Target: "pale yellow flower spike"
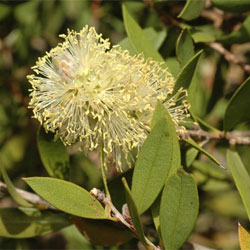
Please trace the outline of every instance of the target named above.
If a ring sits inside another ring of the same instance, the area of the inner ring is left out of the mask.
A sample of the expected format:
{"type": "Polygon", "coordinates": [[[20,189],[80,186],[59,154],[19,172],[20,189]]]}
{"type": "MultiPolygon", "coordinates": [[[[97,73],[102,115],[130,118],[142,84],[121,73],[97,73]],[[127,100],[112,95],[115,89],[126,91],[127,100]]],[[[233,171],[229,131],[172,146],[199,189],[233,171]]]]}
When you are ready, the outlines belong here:
{"type": "Polygon", "coordinates": [[[162,69],[160,63],[150,60],[145,60],[142,55],[130,56],[128,51],[121,50],[119,46],[111,47],[109,41],[103,39],[101,34],[97,34],[94,28],[86,26],[78,33],[69,30],[67,35],[60,35],[66,40],[39,59],[33,69],[36,74],[27,77],[32,85],[30,102],[29,107],[33,109],[34,117],[38,119],[47,131],[55,132],[66,146],[80,142],[87,151],[91,151],[95,149],[102,143],[105,156],[105,167],[111,158],[121,172],[123,154],[127,158],[131,149],[142,145],[150,129],[150,121],[157,101],[163,102],[168,109],[178,130],[182,132],[183,128],[179,126],[179,122],[187,116],[189,106],[186,101],[186,93],[181,90],[173,97],[166,102],[168,95],[172,93],[174,85],[174,79],[166,69],[162,69]],[[177,107],[175,103],[181,100],[181,104],[177,107]]]}

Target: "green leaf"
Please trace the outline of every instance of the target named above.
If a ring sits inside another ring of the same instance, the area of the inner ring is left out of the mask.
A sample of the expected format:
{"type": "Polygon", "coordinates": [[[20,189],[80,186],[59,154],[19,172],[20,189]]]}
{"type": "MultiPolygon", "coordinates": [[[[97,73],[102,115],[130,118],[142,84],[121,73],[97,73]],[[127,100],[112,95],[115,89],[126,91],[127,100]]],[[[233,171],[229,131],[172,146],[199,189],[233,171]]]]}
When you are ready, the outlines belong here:
{"type": "Polygon", "coordinates": [[[123,176],[126,179],[129,185],[130,186],[131,186],[132,180],[133,169],[129,169],[129,170],[117,176],[108,182],[108,185],[111,197],[112,197],[112,202],[116,208],[120,211],[122,210],[123,204],[127,203],[126,202],[125,194],[124,192],[124,188],[121,180],[123,176]]]}
{"type": "Polygon", "coordinates": [[[198,32],[193,32],[192,35],[192,37],[195,43],[213,42],[216,39],[213,34],[207,33],[208,32],[196,31],[198,32]]]}
{"type": "Polygon", "coordinates": [[[186,173],[181,169],[178,171],[178,175],[171,176],[168,180],[163,191],[161,202],[160,211],[160,219],[161,231],[164,245],[166,250],[175,250],[179,249],[186,240],[191,232],[193,228],[197,218],[199,205],[197,188],[194,181],[192,176],[186,173]]]}
{"type": "Polygon", "coordinates": [[[177,41],[176,48],[176,52],[177,58],[180,64],[181,68],[195,55],[194,49],[193,42],[188,30],[186,28],[184,31],[183,29],[177,41]]]}
{"type": "Polygon", "coordinates": [[[227,35],[223,36],[219,39],[217,39],[221,42],[228,44],[235,44],[233,43],[239,44],[247,42],[249,42],[250,38],[250,16],[248,16],[244,21],[239,29],[227,35]]]}
{"type": "MultiPolygon", "coordinates": [[[[152,44],[155,49],[158,50],[162,44],[167,35],[166,29],[159,32],[157,32],[151,27],[150,27],[148,28],[143,29],[143,32],[148,39],[152,44]]],[[[133,45],[131,41],[128,37],[125,37],[120,43],[121,48],[125,50],[129,50],[131,56],[137,54],[137,51],[135,50],[133,45]]]]}
{"type": "Polygon", "coordinates": [[[43,164],[47,171],[50,176],[53,177],[63,179],[67,179],[69,175],[69,156],[65,147],[60,139],[56,141],[54,141],[54,135],[51,133],[46,133],[44,129],[41,127],[39,131],[37,140],[39,153],[43,164]]]}
{"type": "Polygon", "coordinates": [[[64,216],[60,214],[50,211],[43,211],[33,208],[2,208],[0,211],[0,237],[17,238],[28,238],[46,234],[54,232],[71,224],[70,220],[64,216]]]}
{"type": "Polygon", "coordinates": [[[134,48],[137,53],[143,53],[146,59],[147,58],[152,58],[153,60],[162,62],[164,60],[161,56],[153,46],[152,44],[144,33],[142,29],[133,18],[129,13],[124,3],[122,7],[123,13],[124,22],[126,30],[128,36],[131,41],[134,48]]]}
{"type": "Polygon", "coordinates": [[[139,215],[138,210],[134,201],[132,195],[125,178],[123,176],[122,180],[125,190],[125,195],[129,211],[134,227],[138,235],[139,240],[145,245],[147,245],[143,229],[141,220],[139,215]]]}
{"type": "Polygon", "coordinates": [[[164,41],[167,35],[166,29],[164,29],[158,32],[153,29],[152,27],[148,27],[148,28],[143,29],[143,31],[146,36],[156,50],[158,50],[160,48],[164,41]]]}
{"type": "Polygon", "coordinates": [[[238,227],[238,231],[240,246],[242,250],[246,249],[250,249],[250,235],[248,231],[242,226],[239,223],[238,227]]]}
{"type": "Polygon", "coordinates": [[[165,62],[165,63],[167,66],[169,71],[173,76],[176,80],[176,78],[179,72],[179,64],[176,58],[174,57],[168,57],[165,62]]]}
{"type": "Polygon", "coordinates": [[[157,197],[167,179],[180,165],[180,152],[178,140],[175,129],[175,126],[163,104],[158,103],[152,120],[152,131],[144,143],[140,151],[134,170],[132,181],[132,194],[140,214],[147,210],[152,204],[157,197]]]}
{"type": "Polygon", "coordinates": [[[125,38],[119,43],[122,49],[124,50],[128,50],[131,56],[135,55],[137,54],[136,50],[135,50],[133,45],[131,41],[127,36],[126,38],[125,38]]]}
{"type": "Polygon", "coordinates": [[[30,178],[24,178],[27,184],[38,194],[47,201],[53,206],[67,213],[81,217],[85,218],[100,219],[106,219],[104,209],[100,203],[88,192],[84,189],[70,182],[53,178],[47,177],[32,177],[30,178]]]}
{"type": "Polygon", "coordinates": [[[204,154],[217,165],[221,167],[222,167],[222,166],[219,161],[205,150],[198,145],[195,141],[190,138],[191,139],[183,139],[185,138],[181,139],[199,151],[204,154]]]}
{"type": "Polygon", "coordinates": [[[201,50],[193,56],[185,65],[180,72],[177,77],[176,83],[174,89],[174,93],[175,93],[182,87],[187,90],[192,80],[196,67],[199,58],[203,50],[201,50]]]}
{"type": "Polygon", "coordinates": [[[194,161],[192,165],[194,169],[196,169],[198,170],[205,175],[218,180],[225,180],[229,178],[227,171],[223,169],[219,168],[211,162],[207,161],[203,161],[198,160],[194,161]]]}
{"type": "Polygon", "coordinates": [[[231,173],[236,184],[236,186],[240,194],[248,215],[249,220],[250,218],[250,197],[249,193],[250,187],[250,178],[247,171],[244,166],[237,152],[230,149],[228,149],[227,152],[227,160],[231,173]]]}
{"type": "Polygon", "coordinates": [[[178,18],[181,18],[188,21],[192,20],[198,17],[199,17],[205,6],[205,0],[188,0],[185,5],[183,9],[179,15],[178,14],[178,18]]]}
{"type": "Polygon", "coordinates": [[[191,114],[194,119],[195,120],[203,127],[214,132],[220,132],[220,130],[216,129],[218,128],[213,127],[209,124],[207,123],[199,117],[197,115],[191,114]]]}
{"type": "Polygon", "coordinates": [[[0,173],[2,174],[3,178],[4,181],[7,186],[8,191],[11,196],[16,203],[21,206],[26,207],[33,207],[33,206],[21,197],[16,190],[15,186],[14,186],[9,177],[3,165],[0,160],[0,173]]]}
{"type": "Polygon", "coordinates": [[[249,121],[250,119],[250,111],[249,113],[250,100],[249,95],[250,97],[250,77],[246,79],[246,80],[237,90],[231,98],[229,102],[225,113],[224,122],[224,130],[228,131],[237,125],[243,122],[249,121]]]}
{"type": "Polygon", "coordinates": [[[192,26],[191,30],[190,28],[191,35],[195,43],[198,43],[203,42],[201,43],[208,42],[212,42],[223,35],[223,31],[220,29],[216,28],[211,24],[205,24],[207,25],[192,26]]]}
{"type": "Polygon", "coordinates": [[[154,224],[160,238],[161,239],[160,222],[160,206],[161,198],[161,194],[160,194],[152,205],[151,208],[152,215],[154,224]]]}
{"type": "Polygon", "coordinates": [[[246,12],[250,10],[250,1],[248,0],[212,0],[212,5],[220,9],[225,11],[237,13],[242,12],[246,12]]]}
{"type": "MultiPolygon", "coordinates": [[[[193,162],[196,158],[199,152],[199,150],[196,150],[198,149],[191,147],[193,148],[190,148],[187,150],[185,159],[186,161],[186,166],[189,167],[190,167],[193,162]]],[[[200,148],[201,147],[205,145],[204,144],[207,142],[205,141],[202,142],[198,144],[200,148]]]]}

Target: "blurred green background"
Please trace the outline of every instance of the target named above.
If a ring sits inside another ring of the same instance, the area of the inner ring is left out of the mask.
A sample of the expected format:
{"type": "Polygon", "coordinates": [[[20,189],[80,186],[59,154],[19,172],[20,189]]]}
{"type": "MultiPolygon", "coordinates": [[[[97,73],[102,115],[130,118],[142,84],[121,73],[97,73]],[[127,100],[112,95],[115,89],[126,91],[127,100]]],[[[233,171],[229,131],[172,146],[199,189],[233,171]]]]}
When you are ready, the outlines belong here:
{"type": "MultiPolygon", "coordinates": [[[[84,25],[95,26],[98,33],[102,33],[105,38],[110,38],[111,44],[116,44],[122,41],[126,36],[120,1],[73,1],[36,0],[32,1],[0,1],[0,156],[2,161],[15,185],[24,189],[28,189],[20,177],[39,176],[47,176],[38,152],[36,141],[39,124],[32,116],[32,111],[27,108],[29,101],[29,91],[31,87],[26,78],[32,72],[31,68],[39,57],[62,41],[57,35],[66,33],[68,28],[79,31],[84,25]]],[[[192,165],[192,171],[199,186],[200,204],[200,213],[194,232],[189,239],[200,244],[216,248],[221,247],[227,249],[238,249],[237,226],[238,220],[249,230],[248,219],[240,197],[229,175],[216,171],[206,171],[215,167],[205,158],[201,156],[192,165]]],[[[229,99],[239,85],[246,78],[246,73],[238,65],[233,67],[226,60],[204,44],[198,36],[198,25],[203,33],[212,22],[201,16],[188,24],[196,28],[195,33],[198,41],[195,45],[196,50],[204,48],[205,50],[192,84],[195,95],[190,97],[193,108],[193,112],[215,127],[221,129],[224,112],[229,99]]],[[[162,55],[168,61],[172,74],[176,75],[179,69],[178,63],[175,58],[175,46],[180,30],[167,21],[162,19],[161,10],[167,11],[170,16],[176,17],[184,5],[185,1],[168,1],[164,3],[158,3],[158,11],[154,11],[150,6],[150,1],[126,1],[128,9],[143,28],[153,27],[155,32],[161,32],[162,39],[158,47],[162,55]]],[[[0,249],[102,249],[90,243],[72,226],[55,233],[30,239],[16,239],[0,238],[0,249]]],[[[76,153],[69,149],[71,155],[70,164],[70,179],[89,190],[93,187],[99,187],[101,182],[100,172],[96,166],[96,155],[91,153],[88,159],[81,153],[76,153]]],[[[216,33],[231,32],[231,26],[244,20],[247,14],[236,14],[226,18],[222,29],[216,29],[216,33]]],[[[212,142],[206,149],[211,152],[225,165],[225,150],[228,145],[224,143],[216,144],[212,142]]],[[[249,147],[241,146],[237,148],[249,172],[250,166],[249,147]]],[[[0,208],[15,206],[12,200],[5,196],[0,199],[0,208]]],[[[235,51],[245,52],[248,61],[250,44],[234,47],[235,51]]],[[[129,249],[138,247],[136,241],[132,240],[119,248],[129,249]]],[[[150,233],[152,222],[148,222],[146,215],[145,222],[150,233]]],[[[240,125],[239,129],[249,129],[249,125],[240,125]]]]}

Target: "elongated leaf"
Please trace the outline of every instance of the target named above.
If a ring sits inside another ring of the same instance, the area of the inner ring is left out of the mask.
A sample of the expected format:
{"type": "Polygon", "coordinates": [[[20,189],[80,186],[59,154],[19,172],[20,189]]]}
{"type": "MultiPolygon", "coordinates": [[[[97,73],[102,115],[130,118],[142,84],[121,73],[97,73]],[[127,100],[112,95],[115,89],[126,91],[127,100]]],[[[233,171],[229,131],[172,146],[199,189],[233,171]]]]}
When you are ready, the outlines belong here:
{"type": "Polygon", "coordinates": [[[250,236],[249,232],[247,232],[245,228],[239,224],[238,227],[238,231],[240,246],[242,250],[247,249],[245,250],[250,249],[250,236]]]}
{"type": "Polygon", "coordinates": [[[88,192],[84,189],[70,182],[48,177],[32,177],[30,178],[25,178],[26,183],[38,194],[47,201],[53,206],[67,213],[81,217],[85,218],[100,219],[106,219],[104,209],[100,203],[88,192]]]}
{"type": "Polygon", "coordinates": [[[202,50],[201,50],[187,62],[180,72],[177,77],[176,83],[174,89],[174,93],[175,93],[182,87],[187,90],[192,80],[196,67],[199,58],[202,52],[202,50]]]}
{"type": "Polygon", "coordinates": [[[198,116],[192,113],[191,115],[195,121],[196,121],[202,126],[200,127],[204,127],[206,129],[210,130],[214,132],[219,132],[221,131],[207,123],[198,116]]]}
{"type": "Polygon", "coordinates": [[[192,176],[186,173],[182,170],[178,170],[178,175],[174,175],[169,178],[167,182],[163,191],[161,202],[160,211],[160,219],[161,231],[164,245],[166,250],[175,250],[179,249],[186,240],[191,232],[194,226],[198,213],[199,204],[197,188],[193,179],[192,176]]]}
{"type": "Polygon", "coordinates": [[[141,242],[145,245],[147,245],[143,229],[141,220],[139,215],[138,210],[134,201],[132,195],[125,178],[123,176],[122,180],[125,190],[125,195],[127,203],[129,210],[130,215],[135,229],[138,234],[138,237],[141,242]]]}
{"type": "Polygon", "coordinates": [[[206,42],[212,42],[216,40],[216,39],[220,37],[224,34],[222,30],[214,27],[212,24],[204,24],[206,25],[192,26],[192,29],[190,30],[192,38],[193,39],[195,43],[206,42]]]}
{"type": "Polygon", "coordinates": [[[53,177],[63,179],[67,179],[69,174],[69,156],[66,149],[61,140],[54,141],[54,135],[51,133],[46,133],[44,129],[40,128],[37,139],[38,141],[38,147],[40,156],[45,168],[50,176],[53,177]]]}
{"type": "Polygon", "coordinates": [[[26,207],[33,207],[33,206],[21,197],[17,192],[14,185],[13,184],[10,179],[3,165],[0,160],[0,171],[3,177],[4,181],[7,186],[8,191],[11,196],[16,203],[21,206],[26,207]]]}
{"type": "Polygon", "coordinates": [[[178,17],[183,19],[186,20],[192,20],[198,17],[201,13],[205,6],[205,0],[188,0],[185,5],[183,9],[179,15],[178,17]]]}
{"type": "Polygon", "coordinates": [[[244,166],[237,152],[230,149],[228,149],[227,152],[227,161],[232,175],[235,182],[237,188],[241,196],[244,205],[248,215],[249,220],[250,218],[250,197],[249,193],[250,187],[250,178],[247,171],[244,166]]]}
{"type": "MultiPolygon", "coordinates": [[[[143,32],[148,39],[152,44],[155,49],[158,50],[162,44],[167,34],[166,30],[163,30],[159,32],[155,31],[152,27],[148,28],[143,29],[143,32]]],[[[135,50],[131,41],[128,37],[125,37],[120,43],[122,49],[126,49],[129,50],[131,56],[137,54],[137,51],[135,50]]]]}
{"type": "Polygon", "coordinates": [[[71,224],[70,220],[66,217],[60,214],[54,212],[48,211],[41,211],[34,208],[2,208],[0,211],[0,237],[17,238],[28,238],[46,234],[54,232],[58,230],[71,224]]]}
{"type": "Polygon", "coordinates": [[[234,31],[231,33],[222,37],[219,39],[218,40],[224,43],[229,44],[235,44],[233,43],[239,44],[244,43],[249,41],[250,37],[250,16],[248,16],[242,24],[242,25],[238,30],[234,31]]]}
{"type": "Polygon", "coordinates": [[[131,41],[133,45],[133,46],[137,53],[144,53],[145,58],[151,58],[157,61],[163,61],[163,59],[161,56],[153,46],[152,44],[144,33],[142,29],[133,18],[129,13],[124,3],[122,7],[123,13],[124,22],[127,34],[131,41]]]}
{"type": "Polygon", "coordinates": [[[165,63],[167,66],[169,71],[173,76],[176,80],[176,78],[179,72],[179,64],[176,58],[177,57],[168,57],[165,62],[165,63]]]}
{"type": "Polygon", "coordinates": [[[166,29],[164,29],[158,32],[156,31],[151,27],[143,29],[144,34],[145,34],[155,49],[156,50],[158,50],[161,46],[165,39],[167,35],[166,29]]]}
{"type": "Polygon", "coordinates": [[[242,12],[246,12],[250,10],[250,1],[248,0],[212,0],[212,2],[213,6],[214,6],[225,11],[231,12],[235,12],[237,13],[242,12]]]}
{"type": "MultiPolygon", "coordinates": [[[[199,152],[198,150],[193,147],[189,149],[188,149],[186,153],[186,159],[185,157],[186,162],[186,166],[189,167],[190,167],[193,162],[196,158],[199,152]]],[[[205,141],[202,142],[198,144],[202,149],[202,146],[207,142],[205,141]]]]}
{"type": "Polygon", "coordinates": [[[237,125],[243,122],[249,121],[250,119],[250,111],[249,113],[250,100],[249,95],[250,97],[250,76],[237,90],[234,94],[230,100],[225,113],[224,122],[224,129],[227,131],[231,129],[237,125]]]}
{"type": "Polygon", "coordinates": [[[190,138],[191,139],[185,139],[183,138],[184,141],[199,151],[204,154],[211,160],[216,164],[219,166],[223,168],[222,166],[217,159],[207,152],[207,151],[202,148],[194,141],[190,138]]]}
{"type": "Polygon", "coordinates": [[[140,151],[134,170],[132,181],[132,194],[140,214],[147,210],[152,204],[157,197],[163,187],[164,184],[167,179],[180,165],[180,151],[177,137],[174,125],[167,111],[163,105],[158,102],[152,121],[152,131],[144,143],[140,151]]]}
{"type": "Polygon", "coordinates": [[[161,239],[160,222],[160,206],[161,198],[161,194],[160,194],[152,205],[151,207],[151,211],[153,219],[154,224],[160,238],[161,239]]]}
{"type": "Polygon", "coordinates": [[[183,29],[177,41],[176,48],[176,52],[177,58],[182,68],[194,55],[194,48],[192,39],[187,29],[184,30],[183,29]]]}

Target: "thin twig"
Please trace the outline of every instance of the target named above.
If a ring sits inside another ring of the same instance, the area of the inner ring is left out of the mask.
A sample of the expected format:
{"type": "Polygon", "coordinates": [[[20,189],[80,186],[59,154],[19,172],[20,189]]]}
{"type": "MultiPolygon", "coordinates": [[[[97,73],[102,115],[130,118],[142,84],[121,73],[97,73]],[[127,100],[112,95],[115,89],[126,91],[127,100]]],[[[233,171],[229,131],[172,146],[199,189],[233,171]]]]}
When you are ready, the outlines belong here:
{"type": "Polygon", "coordinates": [[[231,146],[236,144],[239,145],[250,145],[250,131],[238,131],[226,132],[222,131],[216,132],[211,132],[205,131],[201,129],[197,129],[199,130],[188,130],[186,131],[186,135],[192,137],[192,138],[203,139],[225,140],[227,140],[231,146]]]}
{"type": "Polygon", "coordinates": [[[240,65],[243,69],[245,71],[248,73],[250,73],[250,65],[245,63],[244,61],[239,58],[234,54],[223,47],[220,43],[212,42],[210,43],[206,43],[207,46],[215,50],[219,53],[224,56],[226,60],[232,63],[240,65]]]}
{"type": "Polygon", "coordinates": [[[213,21],[215,29],[216,28],[222,27],[221,26],[223,22],[223,11],[221,11],[218,9],[214,9],[210,10],[206,9],[202,11],[201,16],[205,18],[213,21]]]}
{"type": "MultiPolygon", "coordinates": [[[[37,207],[44,209],[52,209],[56,210],[56,208],[52,206],[47,202],[44,200],[39,196],[33,193],[31,193],[27,191],[17,188],[16,189],[17,193],[24,199],[29,202],[33,204],[37,207]]],[[[9,193],[7,187],[7,185],[1,182],[0,183],[0,192],[1,192],[5,194],[9,193]]]]}
{"type": "Polygon", "coordinates": [[[111,198],[110,193],[108,188],[107,179],[106,177],[104,164],[103,159],[104,155],[103,157],[103,144],[101,144],[100,147],[100,151],[99,155],[100,159],[100,165],[102,177],[103,182],[106,194],[111,201],[111,198]]]}
{"type": "MultiPolygon", "coordinates": [[[[118,211],[110,200],[106,197],[105,193],[98,189],[94,188],[93,188],[90,192],[93,196],[105,206],[109,206],[110,207],[113,214],[114,219],[115,218],[119,221],[129,229],[130,229],[133,234],[138,238],[138,235],[133,225],[127,222],[122,214],[118,211]]],[[[152,247],[153,247],[154,250],[158,250],[162,248],[156,247],[145,235],[145,239],[148,245],[152,247]]]]}

